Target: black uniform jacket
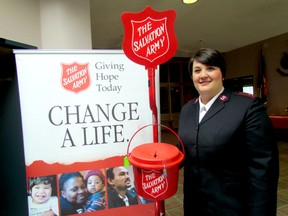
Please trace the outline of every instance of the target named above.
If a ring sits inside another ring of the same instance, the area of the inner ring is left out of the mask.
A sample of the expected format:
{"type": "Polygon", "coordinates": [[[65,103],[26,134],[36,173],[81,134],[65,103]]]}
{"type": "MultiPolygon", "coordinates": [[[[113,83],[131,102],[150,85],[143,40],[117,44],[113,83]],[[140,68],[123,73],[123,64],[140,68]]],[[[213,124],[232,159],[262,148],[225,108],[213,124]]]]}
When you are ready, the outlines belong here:
{"type": "Polygon", "coordinates": [[[184,214],[187,216],[249,216],[272,216],[276,215],[276,210],[277,188],[279,171],[278,150],[277,144],[273,137],[273,128],[265,109],[259,99],[244,93],[235,93],[225,89],[212,105],[199,124],[199,103],[198,98],[187,103],[182,109],[179,124],[179,135],[185,147],[184,174],[184,214]]]}

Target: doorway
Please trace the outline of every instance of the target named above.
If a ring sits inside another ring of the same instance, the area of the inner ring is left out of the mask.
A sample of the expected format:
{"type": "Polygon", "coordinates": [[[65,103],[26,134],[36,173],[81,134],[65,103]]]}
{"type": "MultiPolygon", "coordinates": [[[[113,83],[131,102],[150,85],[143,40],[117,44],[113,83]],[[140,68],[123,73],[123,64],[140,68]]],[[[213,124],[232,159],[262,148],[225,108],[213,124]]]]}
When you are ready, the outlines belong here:
{"type": "Polygon", "coordinates": [[[194,86],[189,74],[188,67],[189,58],[178,58],[176,57],[171,59],[171,60],[164,64],[160,65],[160,102],[161,124],[169,127],[173,129],[178,129],[178,122],[181,109],[184,104],[193,98],[199,96],[194,86]]]}

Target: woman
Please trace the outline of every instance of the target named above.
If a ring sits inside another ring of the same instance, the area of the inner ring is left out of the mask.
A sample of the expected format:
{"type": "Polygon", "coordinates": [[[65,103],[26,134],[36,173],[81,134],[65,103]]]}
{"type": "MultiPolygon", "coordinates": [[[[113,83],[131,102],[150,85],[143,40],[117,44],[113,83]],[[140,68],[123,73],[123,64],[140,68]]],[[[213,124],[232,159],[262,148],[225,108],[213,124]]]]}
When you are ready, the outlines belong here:
{"type": "Polygon", "coordinates": [[[199,94],[198,98],[193,99],[182,108],[179,124],[179,135],[184,144],[186,153],[184,163],[184,215],[189,216],[233,216],[271,216],[276,215],[276,205],[279,168],[277,143],[273,139],[271,123],[259,98],[243,93],[235,93],[223,87],[223,82],[226,71],[226,64],[224,59],[216,49],[202,48],[190,60],[190,69],[192,66],[192,77],[194,85],[199,94]]]}
{"type": "Polygon", "coordinates": [[[79,172],[74,172],[70,173],[66,173],[61,175],[59,179],[59,183],[61,196],[60,201],[61,211],[61,215],[68,215],[81,213],[85,212],[83,207],[87,199],[88,192],[87,191],[86,185],[84,181],[84,179],[81,173],[79,172]]]}

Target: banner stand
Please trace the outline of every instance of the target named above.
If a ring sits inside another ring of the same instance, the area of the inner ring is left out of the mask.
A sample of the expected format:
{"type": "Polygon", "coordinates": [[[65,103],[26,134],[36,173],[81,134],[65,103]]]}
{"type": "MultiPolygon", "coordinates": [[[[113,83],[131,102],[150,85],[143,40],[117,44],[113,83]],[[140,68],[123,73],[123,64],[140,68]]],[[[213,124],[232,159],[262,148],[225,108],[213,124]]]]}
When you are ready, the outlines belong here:
{"type": "MultiPolygon", "coordinates": [[[[29,200],[33,199],[32,190],[32,179],[51,178],[52,193],[51,197],[58,203],[54,213],[60,216],[65,215],[66,210],[64,204],[66,198],[65,188],[62,184],[64,176],[75,174],[83,176],[83,184],[80,188],[85,192],[81,209],[76,210],[87,215],[92,215],[85,206],[86,199],[91,195],[88,188],[84,187],[88,182],[89,173],[97,173],[101,172],[104,179],[103,197],[106,201],[102,210],[97,210],[97,215],[102,216],[118,215],[119,214],[144,216],[151,215],[154,211],[154,203],[141,198],[134,189],[134,182],[133,167],[124,167],[123,162],[129,140],[133,133],[142,126],[153,123],[153,119],[150,112],[149,89],[146,72],[143,67],[129,60],[121,50],[99,50],[95,51],[81,50],[70,51],[66,50],[14,50],[16,60],[18,79],[25,160],[27,184],[27,195],[29,213],[40,211],[36,207],[31,205],[29,200]],[[135,201],[127,206],[121,204],[114,205],[110,191],[114,191],[112,186],[113,178],[107,173],[111,168],[113,173],[120,169],[127,172],[125,196],[133,196],[135,201]]],[[[132,149],[141,143],[147,143],[154,139],[150,130],[144,130],[135,140],[132,149]]],[[[159,72],[156,68],[153,72],[155,86],[154,93],[155,106],[159,105],[159,92],[157,91],[159,83],[159,72]]],[[[71,215],[76,214],[75,203],[70,203],[71,215]]],[[[158,112],[153,116],[158,119],[158,112]]]]}

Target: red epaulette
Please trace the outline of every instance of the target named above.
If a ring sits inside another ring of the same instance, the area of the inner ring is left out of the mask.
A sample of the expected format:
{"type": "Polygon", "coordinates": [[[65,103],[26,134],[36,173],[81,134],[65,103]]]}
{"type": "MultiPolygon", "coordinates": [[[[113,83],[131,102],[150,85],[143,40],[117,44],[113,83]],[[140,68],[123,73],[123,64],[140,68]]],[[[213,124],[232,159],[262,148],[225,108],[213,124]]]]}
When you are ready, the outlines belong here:
{"type": "Polygon", "coordinates": [[[247,93],[239,91],[234,93],[237,95],[246,97],[254,99],[252,98],[256,98],[257,97],[252,94],[247,93]]]}

